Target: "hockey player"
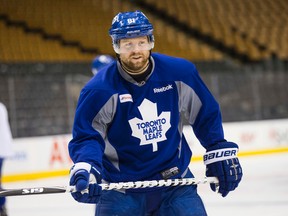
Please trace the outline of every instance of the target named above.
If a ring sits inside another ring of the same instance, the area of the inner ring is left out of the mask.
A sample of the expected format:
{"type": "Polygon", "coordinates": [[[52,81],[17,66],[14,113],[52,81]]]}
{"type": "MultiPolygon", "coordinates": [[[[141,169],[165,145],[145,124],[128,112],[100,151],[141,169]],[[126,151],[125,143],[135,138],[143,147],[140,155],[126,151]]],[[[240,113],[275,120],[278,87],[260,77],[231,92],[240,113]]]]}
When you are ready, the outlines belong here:
{"type": "MultiPolygon", "coordinates": [[[[89,184],[89,181],[104,182],[117,182],[185,178],[194,177],[188,167],[192,154],[182,130],[184,120],[190,124],[200,142],[207,151],[204,156],[204,162],[207,167],[206,176],[216,176],[219,180],[219,193],[224,197],[237,187],[242,177],[242,171],[237,155],[238,148],[237,144],[225,140],[223,132],[221,116],[219,106],[201,79],[194,65],[190,62],[184,59],[151,52],[154,46],[153,27],[146,16],[140,11],[120,13],[114,17],[109,33],[112,38],[113,47],[117,55],[117,60],[104,69],[99,71],[86,85],[81,92],[75,116],[73,131],[73,137],[69,144],[69,152],[74,164],[70,172],[70,185],[76,185],[77,192],[71,193],[75,200],[86,203],[96,203],[96,215],[107,216],[115,215],[122,216],[175,215],[179,216],[206,215],[203,203],[197,192],[197,186],[161,187],[105,191],[97,184],[89,184]]],[[[212,190],[216,191],[215,184],[211,184],[212,190]]]]}
{"type": "Polygon", "coordinates": [[[96,75],[100,69],[104,68],[103,67],[108,65],[114,61],[114,58],[112,56],[108,55],[99,55],[95,57],[92,62],[91,67],[91,68],[93,75],[96,75]]]}
{"type": "MultiPolygon", "coordinates": [[[[13,140],[9,122],[8,119],[8,115],[6,107],[3,103],[0,102],[0,189],[1,187],[2,169],[3,163],[6,157],[11,156],[13,152],[12,151],[12,140],[13,140]]],[[[4,197],[0,197],[0,216],[7,216],[6,203],[6,198],[4,197]]]]}

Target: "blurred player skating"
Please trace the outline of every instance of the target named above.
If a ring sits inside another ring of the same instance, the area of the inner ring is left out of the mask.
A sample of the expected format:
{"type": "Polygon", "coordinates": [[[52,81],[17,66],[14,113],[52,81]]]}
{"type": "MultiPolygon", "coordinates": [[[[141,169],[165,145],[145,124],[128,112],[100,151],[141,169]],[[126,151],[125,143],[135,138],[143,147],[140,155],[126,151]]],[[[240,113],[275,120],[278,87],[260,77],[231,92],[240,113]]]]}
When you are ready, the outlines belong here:
{"type": "Polygon", "coordinates": [[[115,60],[112,56],[108,55],[99,55],[95,57],[92,62],[91,67],[91,68],[93,75],[96,75],[97,74],[99,70],[113,62],[115,60]]]}
{"type": "MultiPolygon", "coordinates": [[[[0,189],[1,187],[2,171],[3,163],[5,158],[12,155],[12,136],[8,119],[8,115],[7,110],[4,104],[0,102],[0,189]]],[[[6,200],[6,198],[4,197],[0,197],[0,216],[7,216],[7,211],[5,206],[6,200]]]]}
{"type": "MultiPolygon", "coordinates": [[[[71,194],[76,201],[87,203],[96,203],[96,215],[106,216],[116,215],[120,216],[179,215],[189,216],[196,215],[207,215],[202,201],[197,192],[197,186],[154,187],[150,188],[103,191],[99,185],[88,183],[135,181],[186,178],[194,176],[188,167],[191,159],[192,153],[183,134],[183,128],[184,122],[188,122],[193,129],[196,136],[206,151],[203,158],[207,168],[206,176],[216,176],[219,180],[219,193],[224,197],[236,188],[241,180],[242,174],[241,166],[237,157],[238,145],[228,141],[224,138],[220,108],[217,102],[201,79],[194,64],[187,60],[152,52],[154,44],[153,26],[145,15],[140,11],[120,13],[114,17],[109,33],[118,59],[97,73],[85,86],[81,91],[75,116],[73,130],[73,137],[69,144],[69,152],[74,164],[70,171],[70,185],[76,185],[77,192],[71,194]]],[[[210,184],[213,191],[217,190],[215,184],[210,184]]]]}

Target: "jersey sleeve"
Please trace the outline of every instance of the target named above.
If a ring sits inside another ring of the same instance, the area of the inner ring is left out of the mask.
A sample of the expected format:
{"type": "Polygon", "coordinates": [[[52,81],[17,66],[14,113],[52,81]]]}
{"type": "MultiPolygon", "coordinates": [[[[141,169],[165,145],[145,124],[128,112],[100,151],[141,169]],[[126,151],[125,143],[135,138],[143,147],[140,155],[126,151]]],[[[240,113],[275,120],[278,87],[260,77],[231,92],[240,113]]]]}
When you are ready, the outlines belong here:
{"type": "Polygon", "coordinates": [[[107,132],[107,128],[113,117],[113,107],[115,96],[114,96],[103,90],[103,91],[87,89],[83,89],[80,94],[77,107],[76,109],[72,133],[72,139],[69,143],[68,149],[71,158],[74,163],[79,162],[84,162],[91,163],[95,166],[102,168],[102,158],[105,146],[105,140],[107,132]]]}
{"type": "Polygon", "coordinates": [[[186,112],[186,120],[187,118],[190,125],[191,125],[196,136],[202,145],[206,148],[211,145],[213,145],[224,140],[224,134],[222,124],[222,119],[221,114],[220,107],[218,103],[213,96],[205,84],[202,80],[195,66],[192,64],[185,78],[184,85],[187,85],[186,90],[182,92],[182,98],[184,98],[184,104],[186,112]]]}

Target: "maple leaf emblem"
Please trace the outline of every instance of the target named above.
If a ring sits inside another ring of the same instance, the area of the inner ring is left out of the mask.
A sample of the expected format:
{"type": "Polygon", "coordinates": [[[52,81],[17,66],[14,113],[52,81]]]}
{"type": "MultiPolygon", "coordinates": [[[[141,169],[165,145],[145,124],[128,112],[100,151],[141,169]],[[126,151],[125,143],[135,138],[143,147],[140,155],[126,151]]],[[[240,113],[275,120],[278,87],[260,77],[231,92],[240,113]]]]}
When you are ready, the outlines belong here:
{"type": "Polygon", "coordinates": [[[145,98],[138,108],[141,114],[143,120],[136,117],[128,121],[132,130],[132,136],[140,139],[140,146],[145,145],[152,144],[153,152],[158,151],[158,144],[156,143],[163,141],[167,139],[165,134],[171,126],[170,121],[170,112],[163,112],[158,116],[157,108],[157,104],[152,102],[145,98]]]}

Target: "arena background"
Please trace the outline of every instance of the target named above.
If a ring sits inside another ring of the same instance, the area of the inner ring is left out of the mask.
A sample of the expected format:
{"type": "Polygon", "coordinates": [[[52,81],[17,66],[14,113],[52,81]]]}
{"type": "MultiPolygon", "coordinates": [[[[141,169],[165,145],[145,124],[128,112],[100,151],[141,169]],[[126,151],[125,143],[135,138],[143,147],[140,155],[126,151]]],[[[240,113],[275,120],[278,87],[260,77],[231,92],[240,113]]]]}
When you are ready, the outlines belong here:
{"type": "MultiPolygon", "coordinates": [[[[287,215],[288,172],[284,165],[287,164],[288,140],[288,0],[243,0],[239,1],[223,0],[32,0],[0,0],[0,101],[7,106],[13,137],[14,155],[5,161],[2,180],[3,188],[18,188],[48,185],[67,185],[69,180],[69,172],[72,162],[67,151],[67,146],[70,139],[75,109],[81,88],[92,76],[90,65],[93,58],[99,54],[109,54],[115,57],[108,32],[112,19],[119,11],[127,11],[142,10],[154,25],[156,46],[153,51],[186,58],[196,65],[201,76],[221,106],[224,123],[224,129],[227,139],[235,141],[240,147],[239,157],[243,168],[244,176],[239,188],[225,199],[211,191],[208,185],[199,186],[199,192],[210,216],[244,215],[281,216],[287,215]]],[[[93,215],[95,206],[77,203],[67,194],[58,195],[9,197],[7,204],[8,213],[13,216],[24,215],[93,215]]],[[[191,127],[185,126],[185,134],[194,153],[190,167],[196,177],[202,178],[206,172],[201,158],[205,150],[194,136],[191,127]]]]}
{"type": "Polygon", "coordinates": [[[80,1],[74,0],[25,0],[21,1],[13,0],[0,0],[0,100],[7,106],[12,129],[13,137],[24,137],[50,135],[70,133],[72,125],[75,108],[80,90],[92,75],[90,65],[93,58],[99,54],[107,54],[114,55],[108,31],[111,25],[112,18],[120,11],[142,10],[149,18],[155,29],[155,47],[153,51],[186,58],[195,63],[202,77],[221,105],[224,122],[287,118],[288,114],[288,14],[288,5],[286,0],[255,0],[251,1],[209,0],[133,0],[84,0],[80,1]]]}

